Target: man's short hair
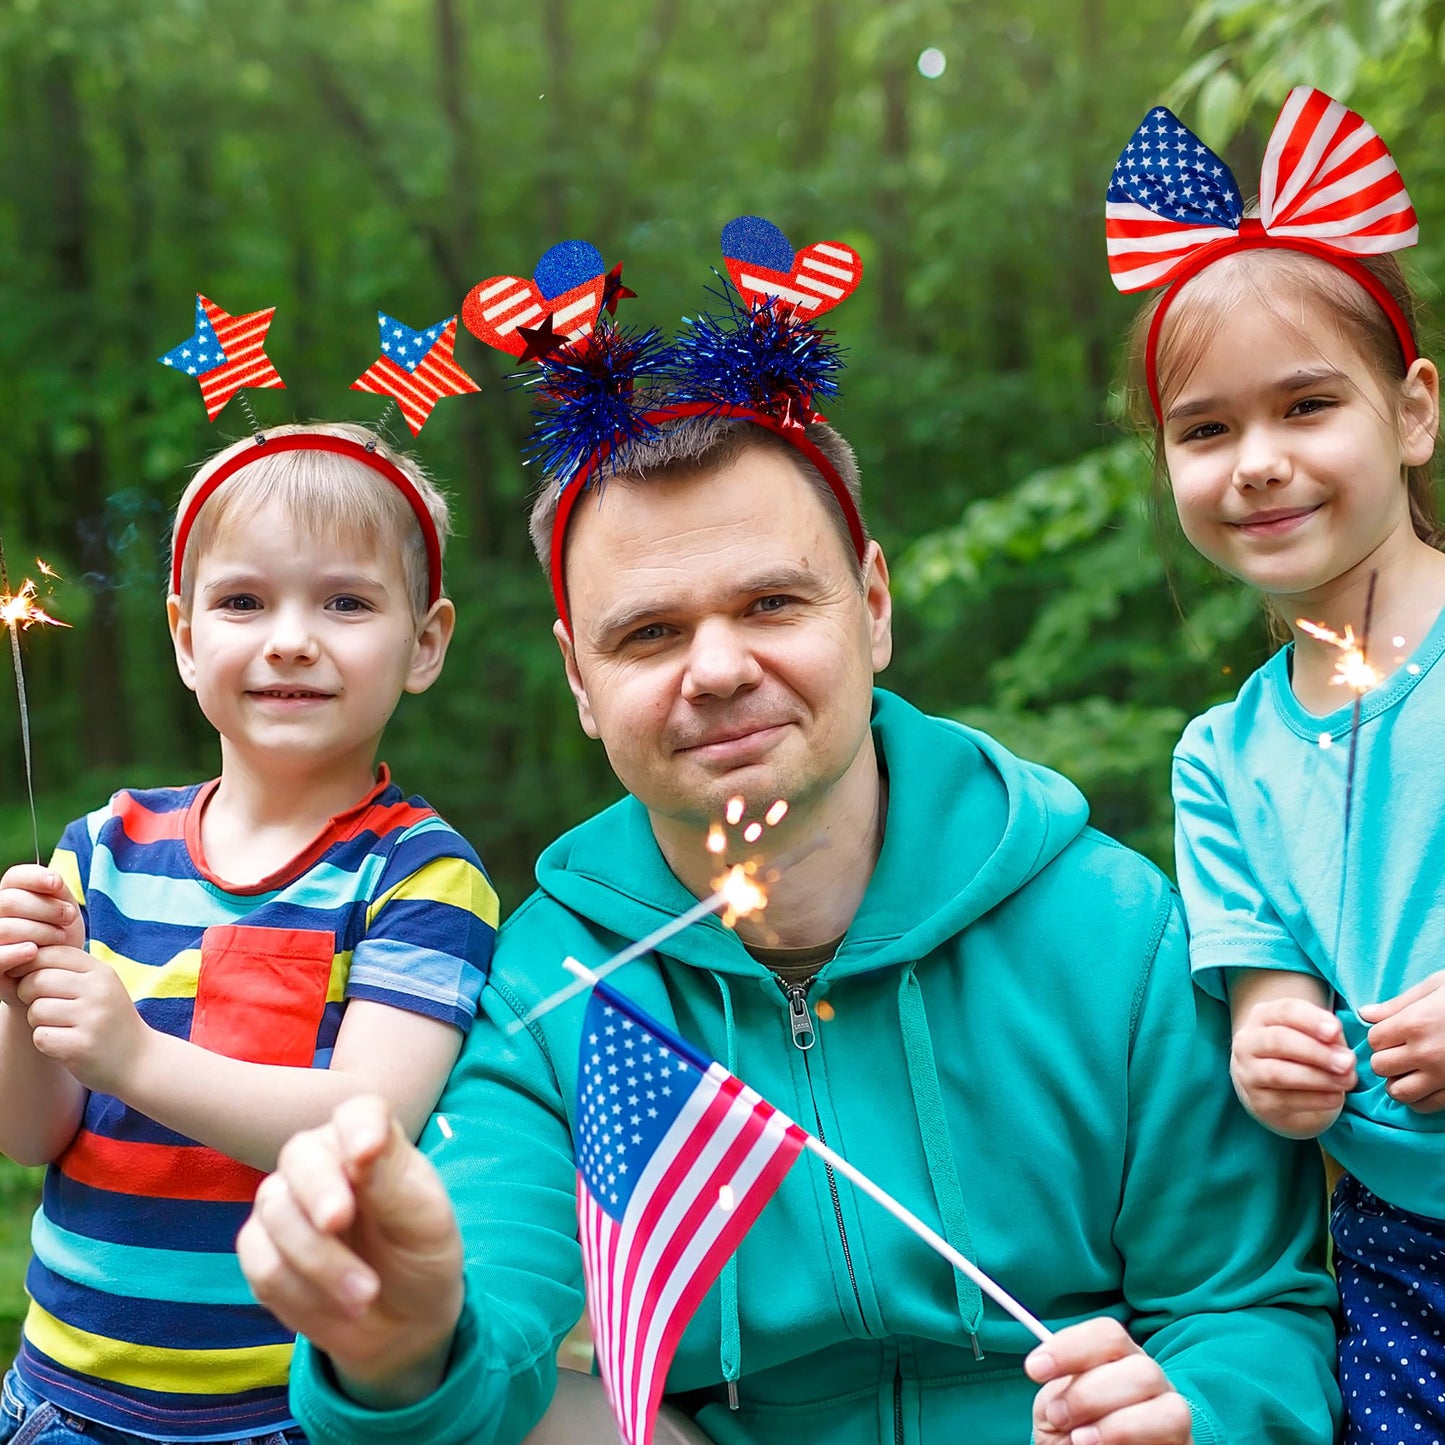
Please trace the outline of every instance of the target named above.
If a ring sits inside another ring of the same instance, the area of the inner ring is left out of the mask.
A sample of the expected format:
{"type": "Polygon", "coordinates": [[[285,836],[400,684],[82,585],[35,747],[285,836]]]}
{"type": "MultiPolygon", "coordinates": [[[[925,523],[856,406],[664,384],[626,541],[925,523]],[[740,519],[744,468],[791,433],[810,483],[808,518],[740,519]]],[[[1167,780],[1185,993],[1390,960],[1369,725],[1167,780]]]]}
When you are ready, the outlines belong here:
{"type": "MultiPolygon", "coordinates": [[[[809,459],[775,431],[741,418],[720,418],[703,415],[682,417],[664,424],[655,435],[630,446],[624,466],[598,479],[595,473],[590,485],[634,484],[660,478],[710,475],[722,470],[751,450],[768,450],[787,458],[821,499],[831,521],[850,554],[855,556],[853,539],[844,510],[832,488],[809,459]]],[[[806,438],[829,460],[854,502],[865,539],[869,536],[862,512],[861,485],[856,457],[849,443],[827,423],[816,422],[806,426],[806,438]]],[[[553,531],[560,492],[555,478],[547,478],[534,500],[528,525],[534,550],[543,571],[550,574],[553,531]]],[[[863,563],[854,556],[860,577],[863,563]]]]}

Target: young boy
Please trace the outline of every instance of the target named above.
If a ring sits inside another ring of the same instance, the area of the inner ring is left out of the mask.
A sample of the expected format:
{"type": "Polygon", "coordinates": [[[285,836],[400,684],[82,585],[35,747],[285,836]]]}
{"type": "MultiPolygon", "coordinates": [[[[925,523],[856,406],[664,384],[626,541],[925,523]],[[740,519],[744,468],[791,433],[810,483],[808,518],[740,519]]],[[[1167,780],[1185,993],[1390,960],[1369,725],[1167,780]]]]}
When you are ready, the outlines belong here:
{"type": "Polygon", "coordinates": [[[16,1161],[48,1164],[27,1286],[32,1297],[19,1356],[4,1385],[0,1438],[44,1442],[144,1439],[301,1441],[285,1399],[292,1336],[251,1298],[234,1257],[234,1236],[284,1140],[353,1094],[386,1096],[414,1138],[428,1118],[474,1014],[494,942],[498,902],[472,849],[419,798],[406,799],[375,760],[384,727],[403,692],[423,693],[439,675],[454,625],[454,605],[439,594],[446,501],[415,465],[357,426],[282,427],[222,452],[199,471],[178,507],[168,616],[180,675],[221,737],[221,776],[201,786],[116,793],[108,805],[67,828],[50,867],[14,866],[0,880],[0,1145],[16,1161]]]}

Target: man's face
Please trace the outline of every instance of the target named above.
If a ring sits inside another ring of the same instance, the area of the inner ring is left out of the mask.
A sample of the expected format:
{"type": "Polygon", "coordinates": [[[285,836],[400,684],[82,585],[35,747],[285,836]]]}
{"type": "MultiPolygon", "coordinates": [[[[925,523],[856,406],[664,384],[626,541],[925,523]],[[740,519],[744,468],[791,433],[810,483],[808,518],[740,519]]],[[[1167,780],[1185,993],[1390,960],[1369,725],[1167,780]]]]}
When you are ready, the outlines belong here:
{"type": "Polygon", "coordinates": [[[619,780],[655,817],[702,829],[738,794],[754,814],[782,797],[796,810],[813,808],[859,760],[869,730],[872,680],[891,654],[891,613],[885,561],[873,543],[863,573],[818,496],[787,456],[758,447],[718,471],[689,477],[611,484],[576,508],[567,539],[566,572],[574,638],[556,625],[583,728],[602,741],[619,780]]]}

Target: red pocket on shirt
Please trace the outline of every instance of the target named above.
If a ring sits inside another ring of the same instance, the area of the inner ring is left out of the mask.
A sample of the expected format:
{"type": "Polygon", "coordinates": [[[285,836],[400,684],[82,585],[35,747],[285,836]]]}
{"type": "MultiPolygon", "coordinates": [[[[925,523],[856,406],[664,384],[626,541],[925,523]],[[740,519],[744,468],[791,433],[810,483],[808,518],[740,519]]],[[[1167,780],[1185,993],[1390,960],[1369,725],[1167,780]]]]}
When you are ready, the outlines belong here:
{"type": "Polygon", "coordinates": [[[201,941],[201,963],[190,1036],[191,1042],[226,1056],[257,1063],[306,1067],[312,1064],[334,958],[335,936],[329,931],[275,929],[242,925],[208,927],[201,941]]]}

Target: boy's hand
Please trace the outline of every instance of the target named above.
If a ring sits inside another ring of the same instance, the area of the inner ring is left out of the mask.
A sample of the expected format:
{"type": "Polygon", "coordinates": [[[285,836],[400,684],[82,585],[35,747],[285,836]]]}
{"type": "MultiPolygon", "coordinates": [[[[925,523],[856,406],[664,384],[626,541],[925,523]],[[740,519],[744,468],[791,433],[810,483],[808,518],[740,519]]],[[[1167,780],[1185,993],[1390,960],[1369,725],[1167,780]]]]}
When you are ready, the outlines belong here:
{"type": "Polygon", "coordinates": [[[85,943],[85,927],[80,911],[63,880],[53,871],[39,865],[27,864],[11,867],[0,878],[0,998],[7,1004],[16,1004],[16,979],[11,970],[34,963],[39,948],[58,945],[80,949],[85,943]]]}
{"type": "Polygon", "coordinates": [[[1372,1051],[1371,1067],[1377,1075],[1388,1080],[1387,1091],[1392,1098],[1423,1114],[1445,1110],[1445,971],[1440,971],[1392,999],[1358,1008],[1361,1018],[1372,1025],[1367,1038],[1372,1051]]]}
{"type": "Polygon", "coordinates": [[[409,1143],[379,1097],[352,1098],[338,1106],[328,1124],[296,1134],[282,1149],[277,1170],[260,1185],[252,1213],[236,1238],[240,1263],[259,1301],[330,1356],[345,1391],[362,1404],[388,1409],[414,1403],[433,1391],[442,1379],[462,1301],[462,1246],[451,1204],[431,1164],[409,1143]]]}
{"type": "Polygon", "coordinates": [[[1356,1079],[1355,1059],[1345,1044],[1342,1025],[1331,1011],[1300,998],[1274,998],[1260,1001],[1247,1010],[1234,1029],[1230,1069],[1236,1092],[1247,1110],[1266,1127],[1288,1138],[1314,1138],[1334,1124],[1356,1079]]]}
{"type": "Polygon", "coordinates": [[[11,971],[19,977],[15,994],[26,1011],[35,1050],[61,1063],[83,1085],[91,1090],[124,1095],[128,1076],[144,1046],[149,1031],[114,970],[81,949],[65,946],[39,947],[32,961],[11,971]]]}
{"type": "Polygon", "coordinates": [[[1024,1363],[1029,1377],[1042,1386],[1034,1400],[1033,1435],[1035,1445],[1192,1445],[1192,1414],[1186,1401],[1174,1390],[1161,1367],[1139,1347],[1116,1320],[1099,1318],[1066,1328],[1031,1353],[1024,1363]]]}

